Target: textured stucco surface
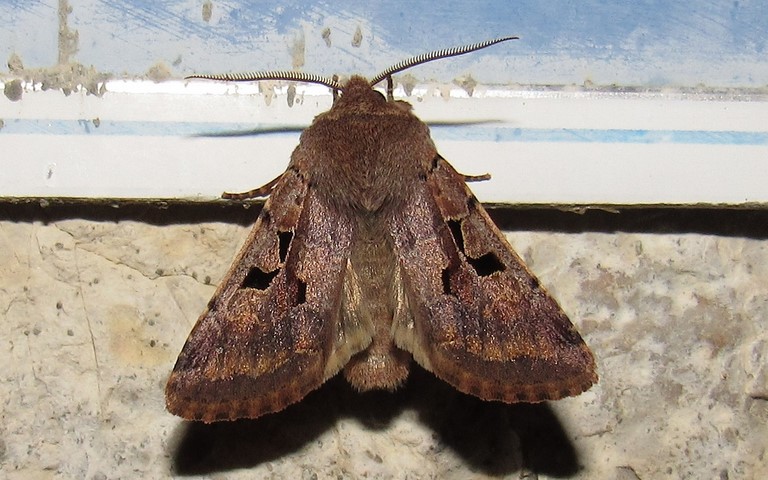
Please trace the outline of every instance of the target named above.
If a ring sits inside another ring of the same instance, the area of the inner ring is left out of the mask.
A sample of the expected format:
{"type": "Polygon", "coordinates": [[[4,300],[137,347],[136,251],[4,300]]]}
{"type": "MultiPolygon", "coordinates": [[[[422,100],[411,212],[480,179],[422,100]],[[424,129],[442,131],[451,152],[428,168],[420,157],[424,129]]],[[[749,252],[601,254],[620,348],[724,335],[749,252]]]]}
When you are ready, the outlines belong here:
{"type": "Polygon", "coordinates": [[[597,357],[601,383],[579,397],[543,405],[508,405],[486,403],[458,393],[418,368],[400,392],[357,395],[338,377],[286,411],[257,420],[205,426],[183,422],[164,411],[163,386],[184,340],[247,233],[247,220],[256,213],[235,208],[43,208],[3,206],[0,236],[0,476],[6,478],[159,478],[173,474],[221,478],[537,478],[768,478],[768,332],[768,227],[768,215],[760,212],[628,212],[623,214],[495,211],[493,215],[508,231],[511,242],[573,319],[597,357]]]}

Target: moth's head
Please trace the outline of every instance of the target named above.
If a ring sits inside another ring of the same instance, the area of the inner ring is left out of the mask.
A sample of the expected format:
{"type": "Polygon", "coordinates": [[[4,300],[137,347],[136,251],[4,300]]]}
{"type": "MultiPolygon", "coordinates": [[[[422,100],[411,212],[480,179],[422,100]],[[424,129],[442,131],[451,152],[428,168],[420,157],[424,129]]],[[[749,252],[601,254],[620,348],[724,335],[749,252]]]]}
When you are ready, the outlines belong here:
{"type": "Polygon", "coordinates": [[[354,96],[358,95],[371,91],[373,87],[369,81],[365,78],[361,76],[354,75],[349,78],[341,89],[340,88],[342,96],[354,96]]]}
{"type": "Polygon", "coordinates": [[[340,90],[340,96],[334,91],[334,106],[338,106],[348,104],[368,104],[374,107],[387,103],[387,100],[382,93],[374,89],[370,82],[365,77],[355,75],[349,78],[340,90]]]}

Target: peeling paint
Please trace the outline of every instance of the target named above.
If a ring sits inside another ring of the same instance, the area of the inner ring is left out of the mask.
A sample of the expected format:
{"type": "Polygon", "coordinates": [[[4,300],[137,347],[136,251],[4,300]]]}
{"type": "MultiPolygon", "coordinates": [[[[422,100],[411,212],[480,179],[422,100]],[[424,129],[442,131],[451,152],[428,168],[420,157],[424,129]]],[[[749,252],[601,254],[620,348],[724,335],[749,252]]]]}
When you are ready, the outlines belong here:
{"type": "Polygon", "coordinates": [[[269,106],[274,98],[276,97],[275,90],[276,82],[272,81],[259,81],[258,84],[259,93],[263,96],[266,105],[269,106]]]}
{"type": "Polygon", "coordinates": [[[202,8],[202,17],[203,21],[207,23],[210,22],[212,16],[213,6],[212,2],[208,0],[203,3],[202,8]]]}
{"type": "Polygon", "coordinates": [[[147,71],[147,77],[157,83],[167,80],[172,76],[171,71],[169,67],[163,62],[158,62],[147,71]]]}
{"type": "Polygon", "coordinates": [[[363,37],[361,27],[357,26],[352,39],[351,44],[353,47],[358,48],[361,46],[363,37]]]}
{"type": "Polygon", "coordinates": [[[78,50],[79,34],[77,30],[70,30],[68,24],[68,18],[73,10],[67,0],[59,0],[58,19],[59,19],[58,42],[58,63],[61,65],[68,63],[70,59],[78,50]]]}
{"type": "Polygon", "coordinates": [[[414,88],[418,85],[418,81],[410,72],[405,74],[398,77],[399,82],[402,86],[405,92],[406,96],[410,97],[414,88]]]}
{"type": "Polygon", "coordinates": [[[23,92],[23,88],[21,80],[17,79],[5,83],[4,89],[4,93],[7,98],[11,101],[17,101],[21,100],[23,92]]]}
{"type": "Polygon", "coordinates": [[[295,37],[290,51],[292,60],[292,66],[294,70],[298,70],[305,65],[305,45],[306,47],[305,37],[303,31],[300,31],[295,37]]]}
{"type": "Polygon", "coordinates": [[[7,63],[10,73],[15,74],[22,72],[24,68],[22,60],[15,52],[9,58],[7,63]]]}
{"type": "Polygon", "coordinates": [[[287,93],[287,103],[289,107],[293,107],[295,99],[296,95],[296,88],[294,83],[292,83],[288,86],[287,93]]]}
{"type": "Polygon", "coordinates": [[[329,27],[325,27],[322,31],[321,33],[321,37],[324,41],[327,47],[331,47],[332,46],[331,35],[331,30],[329,27]]]}
{"type": "Polygon", "coordinates": [[[21,57],[15,53],[11,54],[8,60],[8,66],[10,73],[19,78],[6,82],[4,92],[7,98],[13,101],[20,100],[24,87],[44,90],[59,89],[67,96],[82,88],[89,94],[99,96],[105,93],[105,83],[112,75],[97,71],[93,66],[87,67],[70,59],[78,52],[79,34],[76,30],[71,30],[68,25],[68,18],[73,9],[66,0],[58,0],[58,64],[48,68],[25,68],[21,57]]]}
{"type": "Polygon", "coordinates": [[[82,88],[90,95],[102,96],[106,91],[105,82],[111,78],[110,74],[99,72],[92,66],[86,67],[79,63],[69,63],[48,68],[34,69],[26,69],[20,74],[26,82],[44,90],[60,89],[67,96],[82,88]]]}
{"type": "Polygon", "coordinates": [[[474,90],[478,83],[470,74],[455,78],[453,83],[461,88],[466,91],[469,97],[472,97],[474,90]]]}

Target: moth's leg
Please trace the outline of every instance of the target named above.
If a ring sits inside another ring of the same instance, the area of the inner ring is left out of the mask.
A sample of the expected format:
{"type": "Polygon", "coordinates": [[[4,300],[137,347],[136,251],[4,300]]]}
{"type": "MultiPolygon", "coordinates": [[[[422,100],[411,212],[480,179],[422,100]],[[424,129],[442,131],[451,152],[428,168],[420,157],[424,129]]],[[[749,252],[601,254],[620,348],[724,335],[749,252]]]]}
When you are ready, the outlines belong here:
{"type": "Polygon", "coordinates": [[[468,175],[460,174],[463,178],[465,182],[473,182],[486,181],[491,179],[491,175],[488,173],[484,173],[486,174],[478,175],[468,175]]]}
{"type": "Polygon", "coordinates": [[[386,93],[387,97],[387,101],[394,101],[393,92],[393,80],[391,75],[386,77],[387,83],[386,93]]]}
{"type": "Polygon", "coordinates": [[[242,200],[255,198],[268,197],[274,187],[284,174],[281,175],[262,186],[246,192],[238,193],[232,193],[226,192],[222,193],[221,198],[231,200],[242,200]]]}
{"type": "MultiPolygon", "coordinates": [[[[461,176],[464,182],[473,182],[486,181],[491,179],[491,174],[487,173],[479,175],[469,175],[463,174],[459,172],[455,172],[460,176],[461,176]]],[[[434,161],[437,162],[441,161],[448,163],[441,155],[437,155],[434,161]]],[[[434,164],[437,165],[437,163],[434,164]]]]}

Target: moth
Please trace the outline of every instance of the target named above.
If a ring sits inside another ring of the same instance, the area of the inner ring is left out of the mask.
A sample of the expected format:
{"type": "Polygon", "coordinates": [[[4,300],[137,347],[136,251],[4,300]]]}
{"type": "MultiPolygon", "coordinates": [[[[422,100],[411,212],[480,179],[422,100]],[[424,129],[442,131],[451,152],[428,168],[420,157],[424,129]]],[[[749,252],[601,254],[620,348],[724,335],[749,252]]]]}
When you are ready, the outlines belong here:
{"type": "Polygon", "coordinates": [[[437,152],[426,125],[413,114],[408,103],[392,99],[392,74],[427,61],[468,53],[515,37],[507,37],[414,57],[389,68],[370,81],[354,75],[345,84],[297,72],[273,72],[201,76],[219,80],[252,81],[268,78],[324,83],[334,90],[334,104],[305,130],[285,172],[266,186],[241,194],[223,194],[227,199],[269,196],[247,240],[191,332],[179,356],[166,387],[167,410],[183,418],[207,422],[259,417],[294,404],[340,371],[356,390],[395,389],[406,380],[412,360],[460,391],[487,400],[507,402],[539,402],[579,394],[597,382],[593,355],[560,307],[519,258],[465,183],[476,178],[461,175],[437,152]],[[372,87],[387,78],[387,98],[372,87]]]}

